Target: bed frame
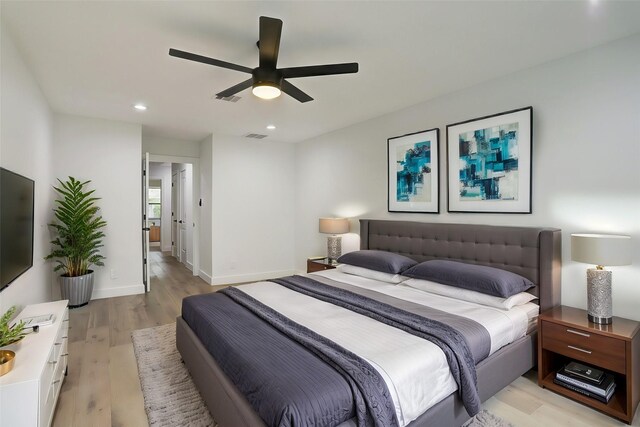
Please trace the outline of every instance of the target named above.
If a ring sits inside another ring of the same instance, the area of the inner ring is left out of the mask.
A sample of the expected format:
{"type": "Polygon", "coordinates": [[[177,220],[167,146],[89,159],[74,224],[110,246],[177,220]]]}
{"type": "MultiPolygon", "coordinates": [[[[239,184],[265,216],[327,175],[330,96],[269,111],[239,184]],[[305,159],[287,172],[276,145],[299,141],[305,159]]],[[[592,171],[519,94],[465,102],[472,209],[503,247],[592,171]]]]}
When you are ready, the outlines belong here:
{"type": "MultiPolygon", "coordinates": [[[[454,260],[495,267],[511,271],[529,278],[536,286],[529,291],[538,296],[541,312],[560,304],[561,236],[560,229],[460,224],[430,223],[360,219],[361,249],[375,249],[398,253],[420,261],[437,258],[454,260]]],[[[212,415],[220,426],[246,427],[265,426],[263,422],[235,386],[225,375],[191,329],[182,318],[178,316],[176,336],[177,347],[193,379],[212,415]]],[[[536,365],[536,345],[537,331],[534,332],[504,347],[477,365],[478,384],[480,397],[483,402],[536,365]]],[[[430,425],[447,426],[460,426],[470,418],[456,392],[452,393],[408,425],[418,427],[430,425]]]]}

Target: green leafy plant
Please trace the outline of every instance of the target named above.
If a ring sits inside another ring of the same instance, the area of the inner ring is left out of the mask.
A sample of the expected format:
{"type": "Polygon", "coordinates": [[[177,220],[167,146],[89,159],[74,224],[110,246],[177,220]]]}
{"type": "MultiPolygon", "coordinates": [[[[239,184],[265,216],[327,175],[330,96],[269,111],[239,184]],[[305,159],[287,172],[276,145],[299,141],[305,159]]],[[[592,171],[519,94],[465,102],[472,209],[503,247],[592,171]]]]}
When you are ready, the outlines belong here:
{"type": "MultiPolygon", "coordinates": [[[[12,306],[0,319],[0,347],[3,347],[9,345],[18,341],[26,335],[23,329],[25,325],[23,321],[21,321],[10,327],[9,324],[16,310],[16,306],[12,306]]],[[[5,362],[0,361],[1,364],[5,362]]]]}
{"type": "Polygon", "coordinates": [[[57,222],[50,224],[57,232],[58,237],[50,242],[54,247],[49,255],[44,259],[57,259],[57,264],[54,271],[63,270],[63,276],[74,277],[87,274],[91,265],[103,266],[105,257],[100,254],[99,248],[103,247],[102,240],[105,236],[101,230],[106,226],[106,222],[98,214],[99,209],[94,202],[100,199],[92,196],[95,190],[85,191],[85,186],[92,181],[81,182],[73,177],[64,182],[58,179],[59,187],[53,187],[60,197],[55,201],[56,205],[54,212],[57,222]]]}

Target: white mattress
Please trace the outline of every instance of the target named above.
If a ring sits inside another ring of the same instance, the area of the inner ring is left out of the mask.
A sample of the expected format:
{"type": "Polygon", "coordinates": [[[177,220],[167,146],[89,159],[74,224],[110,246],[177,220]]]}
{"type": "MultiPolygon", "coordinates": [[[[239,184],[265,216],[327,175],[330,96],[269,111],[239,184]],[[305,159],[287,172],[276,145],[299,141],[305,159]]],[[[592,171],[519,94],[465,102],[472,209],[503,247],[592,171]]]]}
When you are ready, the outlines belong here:
{"type": "MultiPolygon", "coordinates": [[[[450,372],[444,353],[435,344],[346,309],[316,299],[288,289],[272,282],[259,282],[237,287],[239,289],[298,323],[326,337],[368,361],[383,377],[392,396],[400,425],[405,426],[458,388],[450,372]]],[[[374,290],[399,298],[430,306],[476,320],[488,330],[492,341],[491,352],[526,334],[528,322],[527,311],[522,309],[502,310],[426,293],[406,286],[390,284],[343,273],[335,269],[314,273],[331,279],[374,290]]]]}

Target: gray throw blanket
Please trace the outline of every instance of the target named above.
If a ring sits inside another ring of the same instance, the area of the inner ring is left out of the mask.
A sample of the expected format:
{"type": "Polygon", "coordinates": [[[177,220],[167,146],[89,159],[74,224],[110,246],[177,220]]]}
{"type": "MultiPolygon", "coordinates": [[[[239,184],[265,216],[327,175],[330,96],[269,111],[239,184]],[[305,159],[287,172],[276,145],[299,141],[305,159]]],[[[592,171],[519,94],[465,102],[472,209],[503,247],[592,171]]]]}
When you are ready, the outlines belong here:
{"type": "Polygon", "coordinates": [[[240,305],[244,307],[288,337],[302,345],[342,375],[351,388],[355,405],[357,425],[361,427],[375,426],[382,427],[391,427],[399,425],[394,408],[394,404],[383,378],[368,362],[330,340],[296,323],[236,288],[229,287],[219,292],[224,294],[240,305]]]}
{"type": "Polygon", "coordinates": [[[461,333],[447,324],[424,317],[346,290],[333,287],[307,277],[299,276],[291,276],[270,281],[290,289],[326,302],[343,307],[432,342],[440,347],[444,353],[456,383],[465,408],[470,416],[474,416],[480,411],[481,403],[477,386],[477,378],[474,359],[473,355],[465,338],[461,333]]]}

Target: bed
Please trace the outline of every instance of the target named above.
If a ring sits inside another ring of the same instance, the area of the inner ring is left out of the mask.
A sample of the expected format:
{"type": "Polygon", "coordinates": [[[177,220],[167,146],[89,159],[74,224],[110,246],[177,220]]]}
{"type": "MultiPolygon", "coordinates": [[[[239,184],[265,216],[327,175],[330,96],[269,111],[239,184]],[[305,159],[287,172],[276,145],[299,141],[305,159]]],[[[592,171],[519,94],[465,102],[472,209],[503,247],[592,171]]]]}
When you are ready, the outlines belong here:
{"type": "MultiPolygon", "coordinates": [[[[510,227],[462,224],[443,224],[361,219],[360,223],[361,249],[384,251],[400,254],[420,262],[434,259],[460,261],[468,264],[483,265],[513,272],[530,280],[535,286],[527,291],[537,297],[541,312],[560,303],[560,230],[548,228],[510,227]]],[[[176,340],[178,349],[212,415],[221,426],[261,426],[265,424],[244,396],[226,375],[184,318],[180,316],[177,320],[176,340]]],[[[536,330],[528,332],[522,337],[496,351],[476,365],[479,398],[484,401],[534,366],[536,359],[536,330]]],[[[470,418],[458,393],[452,392],[408,424],[412,427],[431,425],[446,426],[459,426],[470,418]]],[[[351,420],[343,425],[354,425],[351,420]]]]}

